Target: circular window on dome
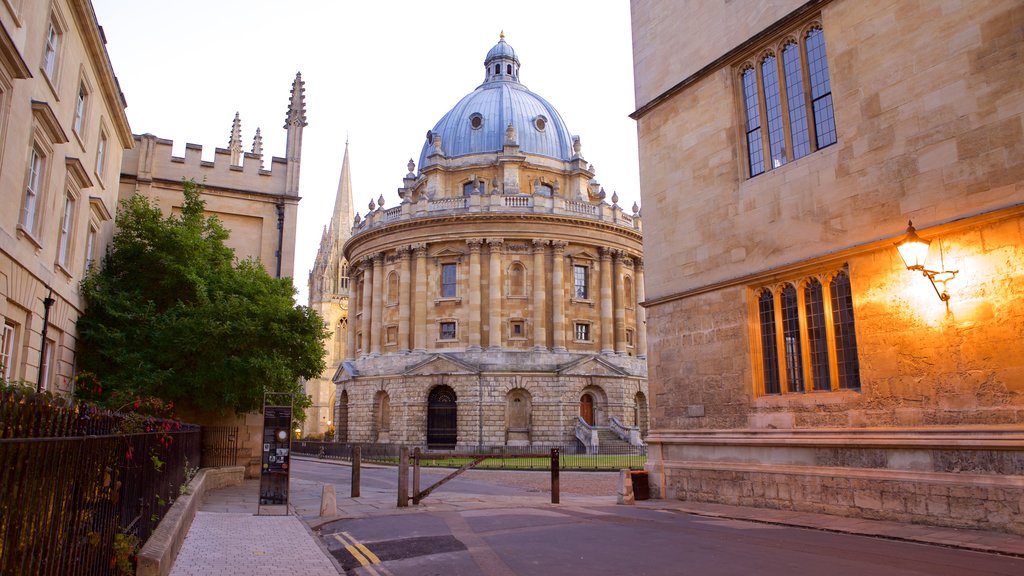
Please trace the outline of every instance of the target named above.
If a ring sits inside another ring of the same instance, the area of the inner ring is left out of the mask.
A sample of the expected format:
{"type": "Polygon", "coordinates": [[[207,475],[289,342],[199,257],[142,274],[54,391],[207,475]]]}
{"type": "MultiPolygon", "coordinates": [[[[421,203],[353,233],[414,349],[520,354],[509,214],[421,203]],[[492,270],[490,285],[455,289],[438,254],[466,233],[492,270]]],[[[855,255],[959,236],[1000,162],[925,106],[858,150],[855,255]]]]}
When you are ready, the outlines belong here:
{"type": "Polygon", "coordinates": [[[542,115],[538,115],[534,120],[534,126],[538,131],[542,132],[546,129],[547,119],[542,115]]]}
{"type": "Polygon", "coordinates": [[[482,116],[478,113],[473,113],[469,118],[469,122],[471,126],[474,130],[481,128],[483,124],[483,120],[482,116]]]}

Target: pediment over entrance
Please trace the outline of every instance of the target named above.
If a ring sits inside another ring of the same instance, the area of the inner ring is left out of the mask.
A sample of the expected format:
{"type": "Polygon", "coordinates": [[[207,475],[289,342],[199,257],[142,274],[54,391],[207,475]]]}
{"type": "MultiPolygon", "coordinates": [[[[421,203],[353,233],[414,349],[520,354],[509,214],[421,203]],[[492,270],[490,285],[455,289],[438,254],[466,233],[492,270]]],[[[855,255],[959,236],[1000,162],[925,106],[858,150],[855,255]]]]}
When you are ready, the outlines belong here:
{"type": "Polygon", "coordinates": [[[348,381],[353,379],[359,375],[352,362],[344,361],[337,368],[331,380],[336,383],[348,381]]]}
{"type": "Polygon", "coordinates": [[[424,360],[409,367],[404,373],[407,376],[428,375],[477,373],[480,371],[478,366],[456,359],[452,356],[441,354],[436,354],[424,360]]]}
{"type": "Polygon", "coordinates": [[[558,372],[561,375],[613,376],[629,376],[628,372],[614,365],[598,356],[591,356],[565,364],[559,367],[558,372]]]}

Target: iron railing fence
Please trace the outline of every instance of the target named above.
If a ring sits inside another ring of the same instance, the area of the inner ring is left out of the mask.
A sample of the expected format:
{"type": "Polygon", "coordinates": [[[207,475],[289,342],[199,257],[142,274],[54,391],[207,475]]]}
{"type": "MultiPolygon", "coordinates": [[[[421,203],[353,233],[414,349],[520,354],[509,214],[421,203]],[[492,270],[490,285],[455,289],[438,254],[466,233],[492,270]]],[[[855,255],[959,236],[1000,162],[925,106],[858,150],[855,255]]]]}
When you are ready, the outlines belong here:
{"type": "MultiPolygon", "coordinates": [[[[474,453],[496,455],[475,466],[481,468],[517,470],[550,470],[550,461],[542,458],[516,458],[515,455],[549,455],[552,448],[559,448],[559,467],[563,470],[596,470],[643,469],[647,459],[647,446],[624,446],[602,452],[598,447],[588,454],[580,444],[564,446],[475,446],[455,449],[460,454],[474,453]]],[[[293,441],[292,450],[294,454],[312,456],[327,459],[351,461],[353,446],[361,447],[361,461],[385,464],[397,464],[401,444],[361,444],[309,441],[293,441]]],[[[420,461],[422,466],[458,467],[469,461],[465,458],[447,458],[420,461]]],[[[430,448],[432,455],[442,451],[430,448]]],[[[421,447],[425,452],[427,447],[421,447]]]]}
{"type": "MultiPolygon", "coordinates": [[[[26,388],[0,386],[0,438],[27,438],[60,437],[115,434],[123,431],[129,416],[125,414],[49,394],[38,394],[26,388]]],[[[150,417],[149,423],[162,424],[163,420],[150,417]]]]}
{"type": "Polygon", "coordinates": [[[210,467],[233,466],[238,463],[238,442],[239,434],[237,426],[202,426],[202,440],[201,467],[210,467]]]}
{"type": "Polygon", "coordinates": [[[0,575],[108,575],[134,571],[131,557],[156,527],[194,471],[185,469],[198,466],[200,454],[200,433],[197,426],[184,426],[179,430],[96,436],[0,439],[0,575]]]}

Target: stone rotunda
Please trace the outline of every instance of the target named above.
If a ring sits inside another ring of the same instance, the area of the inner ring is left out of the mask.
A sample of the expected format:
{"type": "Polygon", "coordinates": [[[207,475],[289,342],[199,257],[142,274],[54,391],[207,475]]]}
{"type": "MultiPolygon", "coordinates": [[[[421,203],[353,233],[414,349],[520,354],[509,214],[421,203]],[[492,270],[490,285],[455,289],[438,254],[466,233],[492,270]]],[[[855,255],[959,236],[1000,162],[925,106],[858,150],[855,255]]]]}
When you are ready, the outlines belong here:
{"type": "Polygon", "coordinates": [[[344,246],[350,291],[346,357],[334,375],[336,435],[350,442],[398,443],[439,448],[471,449],[482,446],[570,446],[593,453],[640,442],[647,429],[647,370],[643,286],[641,219],[638,205],[623,211],[614,195],[608,201],[581,149],[580,137],[572,135],[554,106],[519,82],[520,59],[503,37],[486,55],[484,83],[463,98],[427,132],[418,164],[410,159],[397,206],[386,208],[383,196],[370,204],[365,219],[356,214],[350,238],[344,246]]]}

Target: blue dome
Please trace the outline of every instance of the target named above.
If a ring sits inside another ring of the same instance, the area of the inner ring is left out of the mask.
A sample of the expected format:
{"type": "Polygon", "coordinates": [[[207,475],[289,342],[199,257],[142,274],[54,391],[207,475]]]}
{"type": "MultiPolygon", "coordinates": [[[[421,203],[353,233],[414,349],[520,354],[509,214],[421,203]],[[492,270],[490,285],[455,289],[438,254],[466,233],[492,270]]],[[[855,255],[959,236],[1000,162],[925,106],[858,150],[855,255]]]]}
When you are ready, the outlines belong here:
{"type": "Polygon", "coordinates": [[[532,92],[518,81],[519,62],[512,47],[502,39],[489,51],[485,62],[485,82],[464,97],[431,128],[418,160],[420,169],[425,168],[427,156],[432,152],[433,137],[441,136],[441,149],[447,157],[454,157],[480,153],[494,153],[502,151],[509,123],[514,127],[520,152],[544,156],[566,161],[573,157],[572,136],[557,110],[543,98],[532,92]]]}

